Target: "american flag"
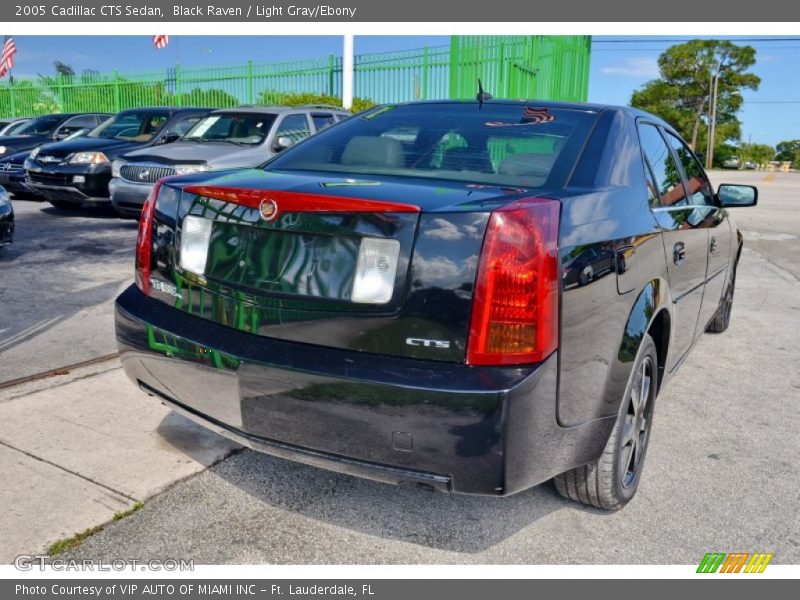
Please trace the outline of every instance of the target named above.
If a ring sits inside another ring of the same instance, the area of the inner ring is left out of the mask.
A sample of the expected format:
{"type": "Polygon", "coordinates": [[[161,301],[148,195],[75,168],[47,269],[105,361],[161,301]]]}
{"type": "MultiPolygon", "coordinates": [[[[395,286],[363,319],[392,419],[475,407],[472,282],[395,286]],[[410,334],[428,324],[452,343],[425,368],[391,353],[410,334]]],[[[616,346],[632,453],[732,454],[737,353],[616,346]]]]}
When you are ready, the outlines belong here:
{"type": "Polygon", "coordinates": [[[16,52],[16,47],[13,38],[10,36],[6,36],[2,48],[2,54],[0,58],[0,77],[5,76],[14,66],[14,62],[13,58],[16,52]]]}
{"type": "Polygon", "coordinates": [[[153,42],[157,50],[158,49],[162,49],[168,45],[169,39],[169,35],[153,35],[153,42]]]}

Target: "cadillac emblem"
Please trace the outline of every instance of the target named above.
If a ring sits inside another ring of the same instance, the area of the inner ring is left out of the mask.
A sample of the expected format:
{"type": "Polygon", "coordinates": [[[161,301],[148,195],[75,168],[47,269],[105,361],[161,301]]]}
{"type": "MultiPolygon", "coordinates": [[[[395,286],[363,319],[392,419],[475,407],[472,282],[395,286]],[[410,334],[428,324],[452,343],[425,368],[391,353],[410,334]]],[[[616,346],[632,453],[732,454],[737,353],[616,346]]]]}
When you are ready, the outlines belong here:
{"type": "Polygon", "coordinates": [[[277,204],[274,200],[270,199],[265,199],[260,202],[259,206],[259,210],[261,218],[266,221],[271,221],[275,219],[278,215],[278,208],[277,204]]]}

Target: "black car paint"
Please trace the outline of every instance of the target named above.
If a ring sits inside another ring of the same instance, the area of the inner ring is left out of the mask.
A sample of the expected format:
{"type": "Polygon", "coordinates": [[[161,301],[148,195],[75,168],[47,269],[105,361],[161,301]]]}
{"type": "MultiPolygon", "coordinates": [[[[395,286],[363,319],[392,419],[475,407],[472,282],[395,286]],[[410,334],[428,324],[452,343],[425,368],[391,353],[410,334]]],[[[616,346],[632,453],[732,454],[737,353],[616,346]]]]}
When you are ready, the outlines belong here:
{"type": "Polygon", "coordinates": [[[14,212],[11,202],[7,202],[3,203],[0,203],[0,247],[10,244],[13,240],[14,229],[15,225],[14,220],[14,212]]]}
{"type": "MultiPolygon", "coordinates": [[[[597,111],[598,117],[580,158],[560,188],[547,190],[546,196],[561,201],[560,264],[589,249],[614,253],[614,270],[581,286],[561,285],[559,350],[541,364],[511,367],[476,367],[463,364],[463,352],[444,356],[404,348],[392,355],[394,326],[402,322],[397,312],[377,317],[384,342],[374,349],[355,347],[347,334],[322,320],[299,330],[303,335],[284,335],[274,326],[266,337],[208,321],[209,299],[192,299],[183,288],[177,301],[164,291],[154,291],[148,299],[133,285],[117,301],[117,331],[123,366],[131,379],[186,415],[254,447],[301,461],[388,481],[420,483],[459,492],[503,495],[516,492],[598,458],[610,435],[639,345],[646,333],[654,337],[658,350],[659,384],[663,387],[706,325],[700,306],[715,307],[736,263],[741,246],[741,234],[719,250],[723,268],[709,271],[705,249],[710,227],[731,227],[725,209],[717,206],[689,232],[670,223],[670,211],[651,210],[646,185],[646,165],[638,142],[637,121],[644,118],[671,132],[666,124],[634,109],[567,104],[575,109],[597,111]],[[697,315],[686,319],[676,309],[682,299],[674,293],[667,238],[687,236],[697,230],[703,234],[685,242],[700,251],[703,273],[697,315]],[[677,331],[683,331],[689,342],[675,351],[677,331]],[[706,296],[706,277],[713,282],[706,296]]],[[[442,248],[425,248],[425,219],[485,218],[489,211],[527,194],[523,191],[441,182],[384,179],[379,186],[358,188],[359,198],[419,199],[422,207],[412,263],[422,256],[434,256],[442,248]],[[453,196],[451,202],[424,203],[437,186],[453,196]]],[[[426,320],[457,339],[467,316],[457,300],[471,298],[471,280],[446,281],[424,270],[410,279],[403,308],[424,307],[426,320]]],[[[318,187],[325,175],[269,172],[256,176],[251,172],[186,176],[167,184],[176,188],[219,180],[268,189],[318,187]]],[[[181,214],[175,206],[174,218],[159,208],[154,244],[159,269],[171,269],[181,214]]],[[[222,286],[216,298],[231,295],[252,309],[258,302],[222,286]]],[[[231,307],[229,326],[237,315],[231,307]]]]}
{"type": "Polygon", "coordinates": [[[38,196],[39,194],[28,183],[24,168],[24,163],[30,154],[30,151],[19,152],[3,157],[0,161],[0,184],[10,192],[16,195],[27,195],[38,196]]]}
{"type": "Polygon", "coordinates": [[[111,161],[125,153],[137,149],[161,144],[168,141],[165,135],[176,121],[195,116],[206,116],[212,109],[200,108],[178,108],[156,107],[152,108],[131,109],[118,114],[145,112],[160,116],[166,115],[168,119],[154,137],[149,142],[140,142],[128,140],[96,138],[84,136],[71,140],[44,145],[36,158],[27,158],[24,163],[28,185],[49,200],[59,200],[73,203],[77,206],[87,200],[97,200],[104,201],[109,198],[108,184],[111,179],[111,161]],[[96,164],[69,164],[67,159],[77,152],[92,152],[102,152],[110,161],[106,163],[96,164]],[[73,178],[77,174],[85,177],[84,183],[74,183],[73,178]],[[43,157],[52,157],[56,162],[43,162],[43,157]]]}
{"type": "Polygon", "coordinates": [[[47,134],[35,135],[20,135],[4,136],[0,137],[0,145],[5,146],[7,149],[3,156],[10,156],[17,153],[25,151],[29,151],[41,145],[55,141],[60,132],[60,129],[70,118],[87,115],[96,116],[111,116],[104,113],[64,113],[55,115],[46,115],[49,116],[58,116],[58,121],[47,134]]]}

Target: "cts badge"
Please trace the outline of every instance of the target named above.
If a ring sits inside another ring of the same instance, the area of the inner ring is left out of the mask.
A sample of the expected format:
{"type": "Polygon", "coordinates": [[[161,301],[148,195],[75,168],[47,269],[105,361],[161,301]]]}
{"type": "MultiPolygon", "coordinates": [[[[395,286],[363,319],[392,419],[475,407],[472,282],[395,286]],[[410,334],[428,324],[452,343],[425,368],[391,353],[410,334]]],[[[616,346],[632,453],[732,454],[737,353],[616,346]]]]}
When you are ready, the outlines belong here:
{"type": "Polygon", "coordinates": [[[450,342],[446,340],[440,340],[417,338],[410,337],[406,339],[406,344],[412,346],[439,349],[450,349],[450,342]]]}
{"type": "Polygon", "coordinates": [[[278,208],[277,203],[273,200],[269,199],[265,199],[260,202],[259,206],[259,210],[261,218],[266,221],[270,221],[275,219],[278,214],[278,208]]]}

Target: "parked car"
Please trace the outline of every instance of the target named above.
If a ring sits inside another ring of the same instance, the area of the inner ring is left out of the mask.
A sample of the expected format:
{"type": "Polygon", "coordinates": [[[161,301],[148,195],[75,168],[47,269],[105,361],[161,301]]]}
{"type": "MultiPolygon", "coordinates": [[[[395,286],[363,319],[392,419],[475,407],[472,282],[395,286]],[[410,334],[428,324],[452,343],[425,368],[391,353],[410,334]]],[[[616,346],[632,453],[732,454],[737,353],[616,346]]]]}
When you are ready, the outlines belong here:
{"type": "Polygon", "coordinates": [[[0,119],[0,137],[11,135],[31,119],[28,117],[10,117],[6,118],[0,119]]]}
{"type": "Polygon", "coordinates": [[[723,168],[728,169],[739,169],[741,164],[739,157],[733,156],[723,161],[723,168]]]}
{"type": "MultiPolygon", "coordinates": [[[[19,152],[0,159],[0,184],[16,197],[20,198],[43,199],[39,193],[29,183],[24,167],[25,160],[29,157],[32,151],[26,151],[19,152]]],[[[64,139],[64,141],[78,138],[90,131],[86,129],[78,129],[64,139]]]]}
{"type": "Polygon", "coordinates": [[[260,169],[189,174],[156,184],[143,210],[137,244],[135,282],[116,300],[116,333],[123,367],[133,382],[177,411],[226,436],[258,450],[326,468],[385,481],[469,494],[509,495],[552,478],[562,495],[605,509],[619,509],[633,497],[640,480],[651,431],[655,399],[703,331],[724,331],[729,323],[742,238],[724,207],[756,204],[755,187],[723,184],[714,192],[699,161],[669,124],[636,109],[582,104],[507,101],[465,102],[442,101],[381,106],[353,117],[282,152],[260,169]],[[624,253],[626,267],[581,286],[563,286],[563,266],[583,248],[624,253]]]}
{"type": "Polygon", "coordinates": [[[758,166],[756,162],[752,160],[749,160],[744,163],[744,168],[747,170],[755,170],[758,166]]]}
{"type": "Polygon", "coordinates": [[[245,107],[215,111],[196,124],[180,141],[165,147],[140,149],[128,152],[112,164],[112,179],[109,185],[112,203],[118,212],[125,216],[138,216],[147,197],[156,181],[162,177],[193,172],[259,166],[276,153],[308,136],[350,115],[341,108],[314,107],[245,107]]]}
{"type": "Polygon", "coordinates": [[[32,118],[19,128],[14,130],[13,135],[0,137],[0,158],[23,151],[30,150],[42,144],[65,139],[72,134],[80,130],[90,130],[106,119],[110,115],[97,113],[67,113],[63,114],[53,114],[32,118]]]}
{"type": "Polygon", "coordinates": [[[57,143],[47,144],[33,150],[24,163],[28,184],[54,206],[61,209],[77,209],[87,201],[109,202],[108,184],[111,178],[111,162],[118,156],[133,149],[169,143],[178,139],[201,118],[209,113],[211,109],[203,108],[184,108],[155,107],[124,110],[82,137],[57,143]]]}
{"type": "Polygon", "coordinates": [[[8,194],[4,188],[0,185],[0,247],[10,244],[13,240],[14,226],[14,211],[8,194]]]}
{"type": "Polygon", "coordinates": [[[616,264],[617,257],[614,251],[604,248],[590,247],[582,250],[577,254],[565,260],[562,269],[562,282],[564,286],[571,285],[586,285],[597,278],[614,271],[616,264]]]}

